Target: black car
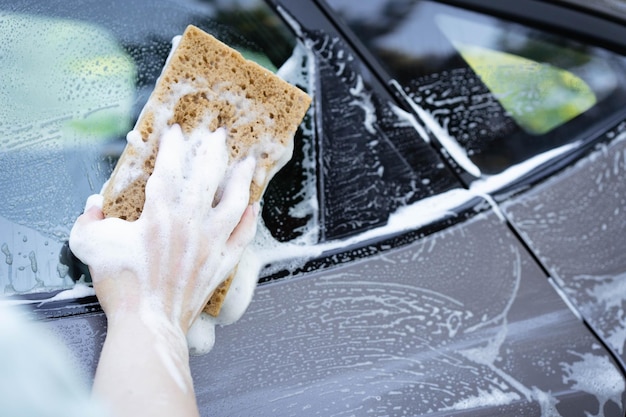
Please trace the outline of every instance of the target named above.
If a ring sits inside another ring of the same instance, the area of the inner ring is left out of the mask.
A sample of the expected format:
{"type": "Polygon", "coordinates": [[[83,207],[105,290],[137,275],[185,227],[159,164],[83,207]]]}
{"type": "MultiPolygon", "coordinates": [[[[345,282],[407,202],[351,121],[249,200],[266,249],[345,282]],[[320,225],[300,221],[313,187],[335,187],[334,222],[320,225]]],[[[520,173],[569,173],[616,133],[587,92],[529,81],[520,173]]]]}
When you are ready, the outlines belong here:
{"type": "Polygon", "coordinates": [[[314,101],[298,132],[293,160],[274,178],[264,197],[261,226],[254,247],[268,256],[251,305],[238,323],[218,328],[213,351],[190,359],[201,415],[350,415],[405,416],[409,415],[624,416],[626,406],[626,5],[618,1],[367,0],[214,0],[40,2],[13,0],[0,5],[0,245],[5,261],[0,280],[6,300],[28,304],[30,313],[67,343],[84,373],[93,375],[106,330],[106,318],[90,288],[88,272],[66,248],[69,231],[87,196],[100,190],[125,145],[125,133],[131,129],[165,62],[173,38],[193,23],[308,92],[314,101]]]}

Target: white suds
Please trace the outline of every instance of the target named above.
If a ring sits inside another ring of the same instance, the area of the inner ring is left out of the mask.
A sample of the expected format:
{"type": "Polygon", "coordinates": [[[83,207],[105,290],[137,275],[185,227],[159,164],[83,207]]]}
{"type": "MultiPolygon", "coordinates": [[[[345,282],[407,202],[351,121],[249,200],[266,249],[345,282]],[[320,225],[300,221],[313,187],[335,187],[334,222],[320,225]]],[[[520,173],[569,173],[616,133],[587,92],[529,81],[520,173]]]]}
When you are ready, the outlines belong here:
{"type": "Polygon", "coordinates": [[[260,259],[252,249],[248,248],[244,253],[238,265],[237,272],[226,295],[225,299],[218,317],[214,317],[203,312],[190,328],[187,334],[187,339],[191,355],[197,355],[208,353],[212,348],[215,342],[215,326],[232,324],[242,316],[250,303],[257,284],[260,270],[263,265],[260,259]]]}
{"type": "MultiPolygon", "coordinates": [[[[214,132],[199,128],[186,138],[177,125],[166,131],[162,138],[154,172],[146,187],[146,201],[141,218],[131,223],[113,217],[91,222],[78,221],[70,235],[70,245],[74,254],[94,271],[98,271],[92,280],[115,279],[126,271],[132,272],[143,302],[138,306],[143,320],[153,329],[163,318],[158,314],[162,299],[172,298],[184,308],[188,305],[202,306],[205,299],[220,283],[239,260],[241,252],[229,246],[227,242],[215,241],[213,236],[222,236],[237,224],[248,201],[245,183],[250,184],[254,164],[244,162],[228,167],[228,155],[225,132],[222,128],[214,132]],[[171,256],[185,256],[178,273],[186,278],[203,277],[203,279],[188,285],[203,285],[188,295],[185,285],[172,285],[169,260],[171,256]],[[213,195],[217,189],[224,186],[223,181],[228,181],[230,194],[224,194],[217,206],[213,207],[213,195]],[[172,242],[180,241],[182,235],[188,237],[182,254],[172,242]],[[197,211],[206,212],[207,216],[198,216],[197,211]],[[206,247],[213,249],[206,258],[206,247]],[[197,259],[209,259],[201,264],[197,259]]],[[[230,294],[232,320],[238,318],[249,304],[258,275],[258,268],[251,267],[254,271],[250,277],[238,280],[230,294]]],[[[164,365],[177,383],[181,383],[176,364],[171,362],[166,345],[160,355],[164,360],[164,365]]],[[[204,332],[210,341],[200,341],[198,350],[204,350],[211,345],[212,332],[204,332]]],[[[92,198],[87,201],[88,206],[101,205],[101,198],[92,198]]],[[[173,322],[186,316],[175,311],[172,317],[173,322]]],[[[240,276],[249,269],[242,267],[240,276]]],[[[228,321],[222,317],[217,323],[228,321]]]]}
{"type": "MultiPolygon", "coordinates": [[[[446,129],[437,122],[432,115],[412,100],[404,91],[397,81],[393,80],[391,82],[399,93],[402,94],[406,101],[434,135],[444,148],[461,167],[467,172],[477,178],[481,177],[481,171],[469,158],[466,152],[456,140],[448,133],[446,129]]],[[[421,129],[417,132],[421,132],[421,129]]]]}

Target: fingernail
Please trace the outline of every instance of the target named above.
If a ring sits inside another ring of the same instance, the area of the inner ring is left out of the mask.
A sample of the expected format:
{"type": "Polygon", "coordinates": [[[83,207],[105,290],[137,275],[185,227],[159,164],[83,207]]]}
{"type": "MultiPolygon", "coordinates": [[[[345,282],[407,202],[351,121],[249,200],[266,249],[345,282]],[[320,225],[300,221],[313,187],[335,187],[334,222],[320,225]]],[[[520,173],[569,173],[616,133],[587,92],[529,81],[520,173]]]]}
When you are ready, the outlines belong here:
{"type": "Polygon", "coordinates": [[[88,197],[85,205],[84,212],[86,212],[93,207],[97,207],[102,210],[103,202],[103,196],[99,194],[93,194],[88,197]]]}
{"type": "Polygon", "coordinates": [[[255,217],[258,216],[258,215],[260,211],[260,203],[258,202],[254,202],[252,206],[255,217]]]}

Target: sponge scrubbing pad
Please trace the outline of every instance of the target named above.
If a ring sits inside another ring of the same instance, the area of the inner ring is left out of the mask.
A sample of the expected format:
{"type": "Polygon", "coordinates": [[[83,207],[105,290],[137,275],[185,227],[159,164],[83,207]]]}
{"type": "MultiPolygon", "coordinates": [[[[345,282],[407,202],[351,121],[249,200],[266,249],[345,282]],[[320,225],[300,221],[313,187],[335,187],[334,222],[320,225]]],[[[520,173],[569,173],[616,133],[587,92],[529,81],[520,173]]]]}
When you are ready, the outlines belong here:
{"type": "MultiPolygon", "coordinates": [[[[311,102],[308,95],[257,64],[244,58],[236,51],[194,26],[188,26],[169,57],[153,91],[142,111],[133,131],[128,137],[128,143],[103,191],[104,200],[103,209],[105,217],[116,217],[131,221],[139,219],[145,200],[145,185],[153,170],[160,137],[166,128],[173,124],[179,124],[186,135],[198,128],[213,130],[226,127],[230,165],[249,156],[256,158],[256,168],[250,188],[250,203],[259,201],[270,179],[291,157],[293,149],[293,137],[311,102]]],[[[217,317],[235,272],[216,289],[205,309],[207,313],[217,317]]]]}

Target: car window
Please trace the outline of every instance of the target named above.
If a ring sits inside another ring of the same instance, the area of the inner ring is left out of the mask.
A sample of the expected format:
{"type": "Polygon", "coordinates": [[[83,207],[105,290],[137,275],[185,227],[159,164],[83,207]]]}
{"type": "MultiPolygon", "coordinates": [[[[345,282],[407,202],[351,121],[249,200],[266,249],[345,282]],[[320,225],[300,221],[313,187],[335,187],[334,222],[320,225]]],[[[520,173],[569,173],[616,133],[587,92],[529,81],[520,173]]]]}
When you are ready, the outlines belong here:
{"type": "Polygon", "coordinates": [[[623,101],[626,97],[625,60],[619,55],[554,34],[500,19],[428,1],[401,1],[375,0],[365,5],[345,0],[328,0],[329,4],[351,29],[358,40],[375,59],[387,77],[399,83],[408,99],[436,121],[463,149],[480,174],[493,175],[546,151],[587,138],[594,128],[623,114],[623,101]]]}
{"type": "MultiPolygon", "coordinates": [[[[125,134],[132,128],[158,77],[170,49],[172,37],[181,34],[188,24],[195,24],[314,96],[314,103],[295,136],[294,156],[270,183],[264,197],[260,240],[271,245],[289,243],[309,254],[312,245],[350,237],[386,224],[391,214],[402,207],[462,186],[410,114],[399,108],[385,87],[380,85],[342,39],[331,33],[299,29],[298,40],[280,17],[261,0],[199,2],[187,0],[130,3],[119,0],[103,4],[94,0],[80,9],[59,0],[38,4],[0,1],[0,44],[9,46],[0,58],[3,78],[12,82],[0,84],[0,114],[5,115],[0,124],[0,163],[9,168],[0,173],[0,195],[5,203],[0,206],[0,247],[6,266],[0,273],[3,294],[27,294],[71,287],[74,280],[88,276],[88,269],[74,259],[66,244],[69,232],[88,195],[99,191],[111,172],[125,145],[125,134]]],[[[297,267],[293,262],[272,260],[266,275],[297,267]]]]}
{"type": "MultiPolygon", "coordinates": [[[[196,25],[237,49],[245,56],[275,71],[291,58],[298,46],[295,37],[275,13],[262,0],[197,2],[184,0],[127,2],[115,1],[87,1],[77,5],[62,1],[33,2],[19,1],[0,1],[0,167],[0,294],[18,294],[67,288],[81,271],[72,271],[65,245],[74,219],[81,213],[86,197],[99,191],[111,172],[125,144],[125,135],[132,127],[151,91],[169,52],[172,38],[182,33],[188,24],[196,25]]],[[[289,189],[276,198],[290,202],[289,189]]],[[[303,134],[299,131],[297,140],[302,141],[303,134]]]]}
{"type": "MultiPolygon", "coordinates": [[[[318,237],[321,242],[340,241],[386,225],[391,214],[406,206],[462,186],[441,157],[430,145],[423,129],[418,126],[413,116],[399,107],[386,87],[378,82],[369,69],[346,42],[332,30],[300,28],[300,34],[315,65],[315,130],[317,135],[315,145],[315,159],[319,165],[318,174],[319,233],[318,237]]],[[[283,222],[283,218],[279,215],[273,221],[283,222]]],[[[266,223],[273,220],[265,217],[266,223]]]]}
{"type": "Polygon", "coordinates": [[[604,60],[583,50],[544,41],[528,34],[508,31],[503,27],[495,27],[440,13],[436,18],[437,25],[465,61],[497,99],[504,109],[526,133],[533,135],[543,135],[584,113],[616,89],[618,83],[616,74],[604,60]]]}

